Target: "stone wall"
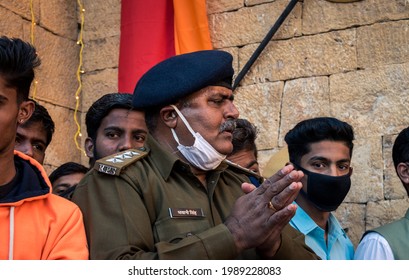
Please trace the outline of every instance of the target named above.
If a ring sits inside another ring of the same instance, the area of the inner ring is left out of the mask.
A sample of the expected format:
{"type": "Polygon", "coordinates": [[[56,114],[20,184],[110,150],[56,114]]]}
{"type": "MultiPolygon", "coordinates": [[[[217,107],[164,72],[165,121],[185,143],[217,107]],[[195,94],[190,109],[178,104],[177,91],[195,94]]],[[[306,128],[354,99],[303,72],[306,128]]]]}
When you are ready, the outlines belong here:
{"type": "MultiPolygon", "coordinates": [[[[341,223],[346,228],[353,242],[357,244],[364,230],[386,223],[403,215],[408,207],[408,201],[404,190],[394,172],[391,155],[393,141],[400,130],[409,125],[409,116],[407,106],[409,99],[409,0],[367,0],[351,3],[334,3],[324,0],[305,0],[298,3],[237,88],[236,103],[242,116],[255,123],[260,131],[257,142],[259,149],[261,168],[265,166],[270,157],[284,146],[283,138],[286,132],[302,119],[319,116],[333,116],[348,122],[355,128],[356,138],[353,159],[353,186],[345,201],[335,213],[341,223]]],[[[77,128],[73,121],[75,102],[74,96],[78,86],[75,74],[79,58],[79,47],[76,43],[78,34],[78,13],[75,1],[33,0],[34,14],[36,19],[35,42],[44,65],[38,71],[37,99],[48,108],[57,125],[56,135],[47,153],[46,166],[51,169],[68,160],[80,161],[87,165],[87,159],[75,146],[73,136],[77,128]]],[[[117,72],[119,52],[120,20],[120,0],[82,0],[85,10],[83,66],[81,101],[81,120],[92,102],[104,94],[117,91],[117,72]]],[[[207,0],[210,29],[214,48],[228,50],[233,55],[236,74],[242,68],[287,5],[290,0],[207,0]]],[[[0,4],[0,33],[30,40],[31,16],[29,0],[3,0],[0,4]]],[[[86,134],[82,120],[83,139],[86,134]]]]}

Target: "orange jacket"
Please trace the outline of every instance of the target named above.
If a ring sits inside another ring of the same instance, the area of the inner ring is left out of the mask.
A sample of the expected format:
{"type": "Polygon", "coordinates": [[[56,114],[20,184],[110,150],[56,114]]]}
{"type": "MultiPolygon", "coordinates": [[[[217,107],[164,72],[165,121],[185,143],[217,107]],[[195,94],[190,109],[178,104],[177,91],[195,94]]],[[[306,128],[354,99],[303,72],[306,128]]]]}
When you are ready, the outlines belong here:
{"type": "Polygon", "coordinates": [[[0,199],[0,259],[52,260],[59,259],[88,259],[89,255],[82,215],[79,208],[69,200],[52,194],[51,184],[42,166],[35,160],[15,150],[15,165],[18,172],[13,186],[6,196],[0,199]]]}

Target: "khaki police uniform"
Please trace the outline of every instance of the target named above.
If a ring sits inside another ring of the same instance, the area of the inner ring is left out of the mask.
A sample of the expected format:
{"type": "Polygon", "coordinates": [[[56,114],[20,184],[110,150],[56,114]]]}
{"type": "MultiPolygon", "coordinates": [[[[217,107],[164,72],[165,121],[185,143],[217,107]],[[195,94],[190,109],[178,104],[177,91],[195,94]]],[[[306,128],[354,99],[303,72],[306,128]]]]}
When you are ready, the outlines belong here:
{"type": "MultiPolygon", "coordinates": [[[[72,199],[82,210],[88,239],[91,259],[255,259],[259,258],[254,250],[249,250],[239,255],[236,250],[232,235],[223,223],[229,215],[235,201],[242,195],[241,184],[249,180],[244,173],[239,173],[238,169],[223,163],[215,170],[208,172],[206,187],[190,172],[190,166],[180,160],[174,155],[162,149],[152,137],[148,137],[146,152],[130,150],[97,161],[94,170],[88,173],[78,186],[72,199]]],[[[304,236],[287,225],[282,234],[282,244],[275,258],[280,259],[314,259],[318,258],[304,242],[304,236]]]]}

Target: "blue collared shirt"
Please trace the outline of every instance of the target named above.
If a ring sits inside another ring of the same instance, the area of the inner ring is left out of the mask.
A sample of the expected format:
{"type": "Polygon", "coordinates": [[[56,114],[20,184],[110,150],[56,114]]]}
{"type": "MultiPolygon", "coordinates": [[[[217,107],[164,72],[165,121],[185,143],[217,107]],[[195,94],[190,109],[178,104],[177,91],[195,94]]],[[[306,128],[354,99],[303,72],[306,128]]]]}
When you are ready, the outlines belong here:
{"type": "Polygon", "coordinates": [[[328,234],[328,245],[325,241],[325,231],[316,224],[302,208],[298,206],[295,216],[290,220],[290,225],[305,235],[305,242],[314,252],[324,260],[352,260],[354,257],[354,246],[340,225],[335,216],[331,212],[329,217],[328,226],[329,231],[328,234]]]}

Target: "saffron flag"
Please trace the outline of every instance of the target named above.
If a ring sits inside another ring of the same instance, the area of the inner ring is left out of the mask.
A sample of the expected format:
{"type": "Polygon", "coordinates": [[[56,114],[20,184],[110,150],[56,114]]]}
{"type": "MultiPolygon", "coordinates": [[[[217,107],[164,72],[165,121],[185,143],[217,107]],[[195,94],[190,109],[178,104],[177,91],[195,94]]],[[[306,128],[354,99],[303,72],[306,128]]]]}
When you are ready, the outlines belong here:
{"type": "Polygon", "coordinates": [[[139,79],[146,71],[159,62],[174,55],[200,50],[205,50],[212,49],[208,24],[206,5],[205,0],[157,0],[153,1],[139,0],[122,0],[121,5],[121,25],[119,62],[118,71],[118,91],[132,93],[136,84],[139,79]]]}

